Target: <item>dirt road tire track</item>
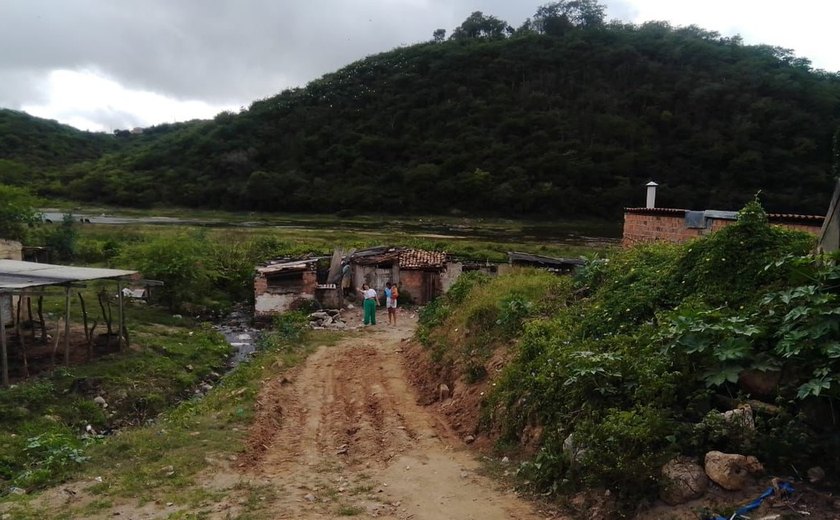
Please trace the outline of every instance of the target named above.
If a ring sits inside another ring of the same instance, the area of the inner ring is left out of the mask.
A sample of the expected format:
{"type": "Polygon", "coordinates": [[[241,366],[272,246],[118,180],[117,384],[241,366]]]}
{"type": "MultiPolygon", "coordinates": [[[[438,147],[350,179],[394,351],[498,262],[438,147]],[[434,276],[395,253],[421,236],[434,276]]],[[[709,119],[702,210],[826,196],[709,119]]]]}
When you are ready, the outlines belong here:
{"type": "Polygon", "coordinates": [[[351,513],[359,517],[429,520],[472,518],[486,520],[546,518],[535,513],[530,505],[511,492],[499,490],[497,484],[477,474],[478,464],[459,439],[433,413],[417,404],[417,397],[409,385],[402,359],[402,340],[411,336],[415,322],[404,317],[398,328],[382,325],[350,334],[335,346],[318,348],[303,365],[267,383],[259,398],[259,410],[250,436],[247,471],[281,485],[287,492],[278,501],[276,518],[334,518],[351,513]]]}

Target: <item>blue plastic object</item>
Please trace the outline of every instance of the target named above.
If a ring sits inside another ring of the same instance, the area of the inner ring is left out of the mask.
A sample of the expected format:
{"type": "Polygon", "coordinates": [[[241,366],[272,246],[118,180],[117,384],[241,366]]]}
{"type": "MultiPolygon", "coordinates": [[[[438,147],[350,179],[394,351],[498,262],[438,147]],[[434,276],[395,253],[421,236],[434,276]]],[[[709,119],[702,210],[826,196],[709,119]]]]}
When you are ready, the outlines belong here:
{"type": "MultiPolygon", "coordinates": [[[[775,487],[770,487],[757,498],[751,502],[741,507],[729,518],[717,515],[717,516],[708,517],[708,520],[732,520],[742,518],[746,518],[745,514],[758,508],[766,498],[767,498],[775,494],[775,487]]],[[[777,483],[779,491],[783,494],[792,494],[794,490],[793,486],[789,483],[782,481],[777,483]]]]}

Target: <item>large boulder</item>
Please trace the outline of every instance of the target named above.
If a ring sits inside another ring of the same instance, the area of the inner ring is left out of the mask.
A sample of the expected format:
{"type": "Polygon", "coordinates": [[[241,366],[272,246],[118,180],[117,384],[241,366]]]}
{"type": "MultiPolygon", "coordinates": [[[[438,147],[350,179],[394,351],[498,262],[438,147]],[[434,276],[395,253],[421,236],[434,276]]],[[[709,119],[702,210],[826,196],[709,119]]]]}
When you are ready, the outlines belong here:
{"type": "Polygon", "coordinates": [[[666,463],[661,470],[662,479],[660,485],[660,498],[669,505],[678,505],[703,496],[708,488],[709,480],[702,467],[692,459],[685,457],[678,457],[666,463]]]}
{"type": "Polygon", "coordinates": [[[710,451],[705,456],[705,473],[711,480],[723,488],[729,490],[741,490],[748,484],[752,476],[764,472],[764,468],[755,457],[736,454],[728,454],[717,451],[710,451]]]}

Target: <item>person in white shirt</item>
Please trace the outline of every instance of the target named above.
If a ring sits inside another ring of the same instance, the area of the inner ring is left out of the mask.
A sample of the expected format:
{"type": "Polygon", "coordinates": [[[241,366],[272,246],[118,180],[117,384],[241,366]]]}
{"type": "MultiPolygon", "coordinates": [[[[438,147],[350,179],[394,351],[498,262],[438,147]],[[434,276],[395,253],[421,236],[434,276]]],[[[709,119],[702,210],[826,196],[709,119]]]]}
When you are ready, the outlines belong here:
{"type": "Polygon", "coordinates": [[[362,294],[364,301],[363,306],[364,314],[364,325],[376,325],[376,312],[377,292],[366,284],[363,284],[362,288],[357,290],[362,294]]]}

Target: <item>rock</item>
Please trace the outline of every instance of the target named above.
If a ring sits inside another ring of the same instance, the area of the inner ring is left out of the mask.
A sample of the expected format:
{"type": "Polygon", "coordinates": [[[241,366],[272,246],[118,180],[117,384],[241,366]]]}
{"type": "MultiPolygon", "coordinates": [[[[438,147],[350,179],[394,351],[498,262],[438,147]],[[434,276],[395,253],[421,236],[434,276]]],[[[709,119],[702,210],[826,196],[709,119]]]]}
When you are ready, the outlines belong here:
{"type": "Polygon", "coordinates": [[[352,303],[348,303],[346,306],[346,308],[351,310],[355,308],[355,307],[352,303]]]}
{"type": "Polygon", "coordinates": [[[509,462],[509,458],[506,456],[505,456],[501,459],[501,463],[504,464],[508,464],[509,462]]]}
{"type": "Polygon", "coordinates": [[[309,502],[314,502],[316,501],[316,497],[313,494],[309,493],[304,496],[304,499],[309,502]]]}
{"type": "Polygon", "coordinates": [[[108,408],[108,404],[105,399],[101,396],[96,396],[93,401],[104,409],[108,408]]]}
{"type": "Polygon", "coordinates": [[[55,423],[59,423],[61,422],[61,418],[55,415],[48,414],[43,416],[44,419],[51,422],[55,423]]]}
{"type": "Polygon", "coordinates": [[[192,372],[194,369],[194,367],[190,364],[189,364],[185,366],[185,368],[188,372],[192,372]]]}
{"type": "Polygon", "coordinates": [[[763,473],[764,469],[760,462],[755,457],[736,454],[728,454],[717,451],[710,451],[705,456],[704,466],[706,474],[711,480],[725,489],[734,491],[743,489],[750,480],[751,475],[763,473]]]}
{"type": "Polygon", "coordinates": [[[474,442],[475,441],[475,437],[472,435],[468,435],[464,437],[464,441],[465,443],[470,444],[474,442]]]}
{"type": "Polygon", "coordinates": [[[749,404],[744,404],[735,409],[726,411],[722,415],[725,421],[729,423],[733,426],[742,431],[745,429],[751,431],[755,431],[755,426],[752,408],[749,404]]]}
{"type": "Polygon", "coordinates": [[[342,322],[333,322],[326,325],[327,330],[328,329],[337,330],[342,330],[347,328],[346,324],[342,322]]]}
{"type": "Polygon", "coordinates": [[[200,385],[201,392],[202,390],[205,394],[213,389],[213,386],[208,383],[204,382],[200,385]]]}
{"type": "Polygon", "coordinates": [[[310,314],[308,318],[318,320],[323,320],[329,318],[329,314],[323,311],[317,311],[310,314]]]}
{"type": "Polygon", "coordinates": [[[16,495],[24,495],[26,494],[26,490],[22,488],[12,486],[9,490],[10,493],[16,495]]]}
{"type": "Polygon", "coordinates": [[[702,467],[693,460],[686,457],[678,457],[666,463],[661,469],[662,481],[660,485],[660,498],[669,505],[678,505],[703,496],[708,488],[709,480],[702,467]]]}
{"type": "Polygon", "coordinates": [[[811,483],[819,483],[825,479],[825,471],[819,466],[808,468],[807,472],[808,478],[811,483]]]}
{"type": "Polygon", "coordinates": [[[444,383],[438,384],[437,391],[438,395],[436,396],[440,402],[444,401],[450,397],[450,388],[444,383]]]}
{"type": "Polygon", "coordinates": [[[570,433],[563,442],[563,450],[567,457],[577,463],[581,462],[587,450],[585,447],[579,446],[574,442],[574,433],[570,433]]]}
{"type": "Polygon", "coordinates": [[[325,311],[331,316],[336,316],[340,314],[340,310],[336,309],[329,309],[325,311]]]}
{"type": "Polygon", "coordinates": [[[176,319],[183,319],[183,316],[180,314],[173,314],[172,317],[176,319]]]}

